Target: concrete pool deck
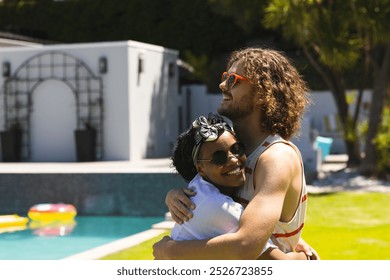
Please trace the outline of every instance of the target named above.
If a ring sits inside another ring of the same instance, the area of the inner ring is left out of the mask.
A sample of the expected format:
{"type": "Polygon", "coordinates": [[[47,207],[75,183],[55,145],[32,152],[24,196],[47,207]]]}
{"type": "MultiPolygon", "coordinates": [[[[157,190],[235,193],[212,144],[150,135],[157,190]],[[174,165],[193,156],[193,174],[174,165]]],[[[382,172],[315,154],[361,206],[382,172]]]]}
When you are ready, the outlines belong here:
{"type": "Polygon", "coordinates": [[[172,173],[175,171],[170,166],[171,162],[169,158],[162,158],[160,159],[147,159],[135,161],[108,161],[86,162],[60,162],[43,162],[45,163],[37,162],[0,162],[0,174],[26,174],[53,173],[57,174],[72,173],[80,174],[83,173],[156,173],[172,173]]]}

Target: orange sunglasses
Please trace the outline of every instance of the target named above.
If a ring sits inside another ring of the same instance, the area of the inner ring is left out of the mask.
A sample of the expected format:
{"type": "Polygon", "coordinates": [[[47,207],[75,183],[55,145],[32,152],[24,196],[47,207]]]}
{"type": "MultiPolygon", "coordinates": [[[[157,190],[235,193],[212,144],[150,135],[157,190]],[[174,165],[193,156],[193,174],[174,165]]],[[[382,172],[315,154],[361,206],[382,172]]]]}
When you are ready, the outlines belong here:
{"type": "Polygon", "coordinates": [[[228,72],[224,72],[222,73],[221,82],[225,82],[226,81],[227,88],[230,89],[236,84],[237,80],[248,81],[248,79],[235,73],[231,73],[229,74],[228,72]]]}

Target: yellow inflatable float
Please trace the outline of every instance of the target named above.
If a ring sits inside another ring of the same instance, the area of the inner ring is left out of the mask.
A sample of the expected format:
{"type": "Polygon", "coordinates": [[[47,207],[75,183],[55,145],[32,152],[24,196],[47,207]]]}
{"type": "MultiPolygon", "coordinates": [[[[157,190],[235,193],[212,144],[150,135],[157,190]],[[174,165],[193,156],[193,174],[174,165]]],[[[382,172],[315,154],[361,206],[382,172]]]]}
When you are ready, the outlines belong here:
{"type": "Polygon", "coordinates": [[[28,212],[28,216],[31,220],[36,221],[44,222],[51,221],[66,221],[74,219],[77,214],[77,210],[73,205],[69,204],[57,203],[59,204],[52,204],[47,203],[43,204],[38,204],[31,207],[28,212]]]}
{"type": "Polygon", "coordinates": [[[16,214],[11,214],[13,215],[0,215],[0,228],[15,227],[21,227],[25,226],[28,222],[28,218],[24,217],[20,217],[20,216],[16,214]]]}

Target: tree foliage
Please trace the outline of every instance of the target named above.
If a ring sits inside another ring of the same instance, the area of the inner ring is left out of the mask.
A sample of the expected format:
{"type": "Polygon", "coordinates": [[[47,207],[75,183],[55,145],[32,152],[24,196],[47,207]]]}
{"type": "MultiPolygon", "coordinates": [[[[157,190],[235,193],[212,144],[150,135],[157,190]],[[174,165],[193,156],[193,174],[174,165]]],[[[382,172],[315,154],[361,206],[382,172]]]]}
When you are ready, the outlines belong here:
{"type": "Polygon", "coordinates": [[[352,17],[352,13],[348,1],[322,1],[306,0],[302,1],[288,0],[276,0],[270,2],[265,14],[264,21],[265,26],[271,28],[280,28],[284,36],[294,41],[297,45],[312,48],[318,54],[320,62],[338,70],[346,69],[356,64],[360,56],[360,52],[361,44],[356,34],[350,34],[350,22],[343,19],[352,17]]]}
{"type": "Polygon", "coordinates": [[[264,19],[264,24],[269,28],[280,30],[283,36],[292,40],[301,47],[306,55],[332,91],[344,128],[345,136],[352,136],[345,139],[349,157],[350,164],[356,164],[359,160],[360,155],[356,141],[357,113],[353,116],[349,115],[349,105],[347,101],[346,88],[344,81],[347,70],[362,65],[362,75],[358,78],[362,80],[360,91],[370,83],[374,86],[369,121],[369,127],[367,135],[365,157],[362,162],[369,174],[376,168],[376,150],[373,140],[378,132],[378,127],[381,121],[381,114],[383,110],[383,102],[386,95],[386,87],[389,87],[390,51],[390,31],[388,27],[390,20],[390,0],[375,0],[371,1],[355,0],[336,1],[332,0],[270,0],[264,19]]]}
{"type": "Polygon", "coordinates": [[[190,50],[196,54],[214,54],[224,51],[228,51],[241,43],[243,38],[242,29],[230,21],[229,17],[214,13],[205,0],[182,1],[168,0],[151,0],[147,1],[141,0],[83,0],[47,1],[15,1],[15,4],[11,4],[0,6],[0,30],[9,31],[28,36],[33,36],[43,39],[49,39],[53,41],[67,43],[104,41],[123,40],[133,40],[162,45],[170,48],[190,50]]]}
{"type": "Polygon", "coordinates": [[[377,135],[374,142],[378,151],[378,159],[379,175],[390,181],[390,124],[390,105],[387,105],[384,107],[382,121],[377,135]]]}
{"type": "MultiPolygon", "coordinates": [[[[169,48],[180,50],[183,59],[194,57],[206,57],[208,65],[200,64],[197,70],[197,77],[203,77],[203,82],[216,85],[215,80],[211,81],[208,77],[213,75],[213,71],[221,56],[236,48],[242,47],[247,35],[239,25],[232,21],[230,17],[214,11],[206,0],[181,1],[173,0],[75,0],[59,1],[45,0],[35,1],[14,1],[0,6],[0,30],[61,43],[70,43],[132,40],[159,45],[169,48]],[[186,53],[189,57],[183,57],[186,53]]],[[[219,65],[218,74],[222,70],[219,65]]]]}

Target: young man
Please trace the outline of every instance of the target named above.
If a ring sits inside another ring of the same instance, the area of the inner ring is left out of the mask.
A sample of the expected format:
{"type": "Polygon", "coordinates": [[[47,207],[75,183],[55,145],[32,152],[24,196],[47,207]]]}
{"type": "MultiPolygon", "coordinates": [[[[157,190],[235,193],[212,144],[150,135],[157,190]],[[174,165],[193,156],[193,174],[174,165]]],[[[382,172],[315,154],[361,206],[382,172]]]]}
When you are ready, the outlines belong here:
{"type": "MultiPolygon", "coordinates": [[[[220,115],[210,114],[207,118],[203,116],[198,117],[193,123],[188,130],[180,134],[174,146],[172,157],[172,164],[180,175],[188,182],[188,188],[193,190],[198,194],[190,198],[197,206],[194,212],[194,218],[183,224],[175,224],[171,232],[171,239],[176,240],[199,240],[211,238],[227,233],[235,232],[238,228],[240,217],[244,209],[242,205],[231,198],[235,190],[243,186],[245,181],[245,166],[246,158],[244,145],[238,141],[232,129],[220,115]]],[[[298,253],[294,252],[284,253],[268,239],[267,244],[258,255],[265,259],[292,260],[306,260],[307,256],[303,252],[298,253]]]]}
{"type": "MultiPolygon", "coordinates": [[[[304,110],[308,103],[306,85],[288,59],[277,51],[257,48],[249,48],[232,53],[228,65],[228,71],[223,74],[220,86],[223,98],[217,111],[232,121],[238,139],[246,145],[248,158],[245,187],[238,193],[238,199],[248,204],[241,217],[238,232],[221,235],[208,240],[192,241],[173,241],[166,237],[153,245],[155,259],[256,259],[269,238],[285,252],[300,250],[299,246],[312,249],[299,238],[304,224],[306,205],[306,186],[304,178],[303,164],[298,150],[289,140],[299,129],[304,110]]],[[[181,201],[190,206],[177,191],[168,195],[167,199],[168,205],[175,219],[189,215],[186,210],[173,211],[177,207],[177,201],[181,201]]],[[[313,249],[312,253],[316,259],[318,256],[313,249]]]]}

